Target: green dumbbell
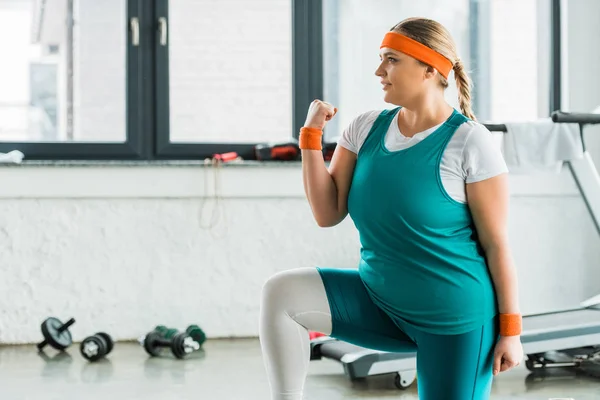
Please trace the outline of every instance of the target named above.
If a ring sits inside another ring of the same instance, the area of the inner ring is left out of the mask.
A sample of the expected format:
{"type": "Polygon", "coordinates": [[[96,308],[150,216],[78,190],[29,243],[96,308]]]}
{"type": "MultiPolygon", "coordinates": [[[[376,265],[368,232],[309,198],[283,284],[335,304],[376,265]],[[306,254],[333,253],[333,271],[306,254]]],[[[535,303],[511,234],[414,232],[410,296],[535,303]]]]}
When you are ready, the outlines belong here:
{"type": "Polygon", "coordinates": [[[191,325],[186,329],[186,333],[196,342],[201,346],[206,340],[206,336],[203,330],[197,325],[191,325]]]}
{"type": "Polygon", "coordinates": [[[179,332],[177,329],[171,328],[172,329],[168,329],[163,333],[163,337],[166,339],[170,339],[174,337],[179,332]]]}
{"type": "Polygon", "coordinates": [[[164,325],[159,325],[154,328],[154,331],[161,334],[161,335],[166,331],[169,329],[164,325]]]}
{"type": "Polygon", "coordinates": [[[154,332],[156,332],[162,337],[166,339],[170,339],[178,333],[178,330],[173,328],[169,328],[163,325],[159,325],[155,327],[154,332]]]}

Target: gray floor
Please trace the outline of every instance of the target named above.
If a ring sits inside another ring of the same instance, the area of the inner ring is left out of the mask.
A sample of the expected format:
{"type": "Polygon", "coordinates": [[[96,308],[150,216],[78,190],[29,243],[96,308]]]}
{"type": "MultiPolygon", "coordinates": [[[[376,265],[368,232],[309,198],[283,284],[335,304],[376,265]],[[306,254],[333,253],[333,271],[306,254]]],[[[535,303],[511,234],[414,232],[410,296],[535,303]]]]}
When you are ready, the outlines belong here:
{"type": "MultiPolygon", "coordinates": [[[[40,356],[34,346],[0,347],[0,400],[38,399],[49,400],[85,399],[94,400],[139,399],[150,400],[219,399],[269,400],[268,387],[264,373],[258,340],[208,341],[204,346],[205,351],[194,358],[181,361],[170,358],[149,358],[141,347],[134,343],[117,343],[108,359],[94,364],[87,363],[79,354],[77,345],[73,345],[64,355],[50,349],[40,356]]],[[[339,364],[325,360],[312,362],[307,385],[307,399],[339,400],[344,399],[418,399],[415,386],[403,392],[394,388],[392,376],[381,376],[354,383],[346,379],[339,364]]],[[[600,399],[600,380],[568,376],[536,381],[526,379],[528,372],[523,366],[503,374],[495,380],[492,399],[530,399],[571,398],[578,400],[600,399]]]]}

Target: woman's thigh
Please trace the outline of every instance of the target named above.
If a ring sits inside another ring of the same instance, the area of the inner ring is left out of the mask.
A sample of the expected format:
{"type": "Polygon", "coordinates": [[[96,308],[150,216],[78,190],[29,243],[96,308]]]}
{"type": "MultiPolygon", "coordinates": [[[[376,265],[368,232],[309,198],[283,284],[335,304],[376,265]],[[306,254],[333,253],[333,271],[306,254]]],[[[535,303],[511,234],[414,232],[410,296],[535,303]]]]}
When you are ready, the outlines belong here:
{"type": "Polygon", "coordinates": [[[386,313],[376,306],[370,297],[356,269],[347,269],[318,268],[324,283],[331,313],[332,323],[332,330],[331,337],[365,348],[390,352],[412,352],[417,350],[414,341],[391,320],[386,313]]]}
{"type": "Polygon", "coordinates": [[[438,335],[421,332],[413,328],[405,327],[405,331],[415,338],[417,345],[417,377],[419,398],[423,400],[443,399],[448,400],[482,400],[489,399],[493,375],[492,374],[494,348],[498,338],[497,319],[494,318],[477,330],[458,335],[438,335]]]}

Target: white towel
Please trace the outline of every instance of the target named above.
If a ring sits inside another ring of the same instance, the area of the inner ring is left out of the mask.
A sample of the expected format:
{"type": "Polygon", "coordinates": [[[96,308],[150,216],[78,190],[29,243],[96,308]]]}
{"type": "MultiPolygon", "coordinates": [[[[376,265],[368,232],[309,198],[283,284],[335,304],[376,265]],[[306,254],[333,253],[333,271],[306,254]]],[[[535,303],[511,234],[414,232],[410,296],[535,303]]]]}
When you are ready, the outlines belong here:
{"type": "Polygon", "coordinates": [[[24,157],[23,153],[17,150],[13,150],[8,153],[0,153],[0,163],[21,163],[24,157]]]}
{"type": "Polygon", "coordinates": [[[506,123],[507,132],[503,136],[503,148],[505,160],[511,173],[528,173],[542,170],[559,172],[564,161],[583,158],[583,146],[581,138],[579,125],[574,123],[555,123],[549,118],[531,122],[517,123],[506,123]]]}

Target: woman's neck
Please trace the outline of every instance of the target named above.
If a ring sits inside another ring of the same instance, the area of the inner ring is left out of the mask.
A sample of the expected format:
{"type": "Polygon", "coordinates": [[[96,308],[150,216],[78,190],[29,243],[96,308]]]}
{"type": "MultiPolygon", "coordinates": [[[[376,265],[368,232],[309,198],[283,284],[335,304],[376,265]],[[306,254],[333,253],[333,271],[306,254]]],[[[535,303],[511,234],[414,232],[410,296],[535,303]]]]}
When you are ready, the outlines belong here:
{"type": "Polygon", "coordinates": [[[398,117],[398,123],[400,130],[404,136],[410,137],[417,133],[421,132],[442,123],[448,119],[454,110],[443,98],[431,98],[429,99],[424,99],[416,104],[410,106],[410,108],[404,107],[400,110],[400,114],[398,117]]]}

